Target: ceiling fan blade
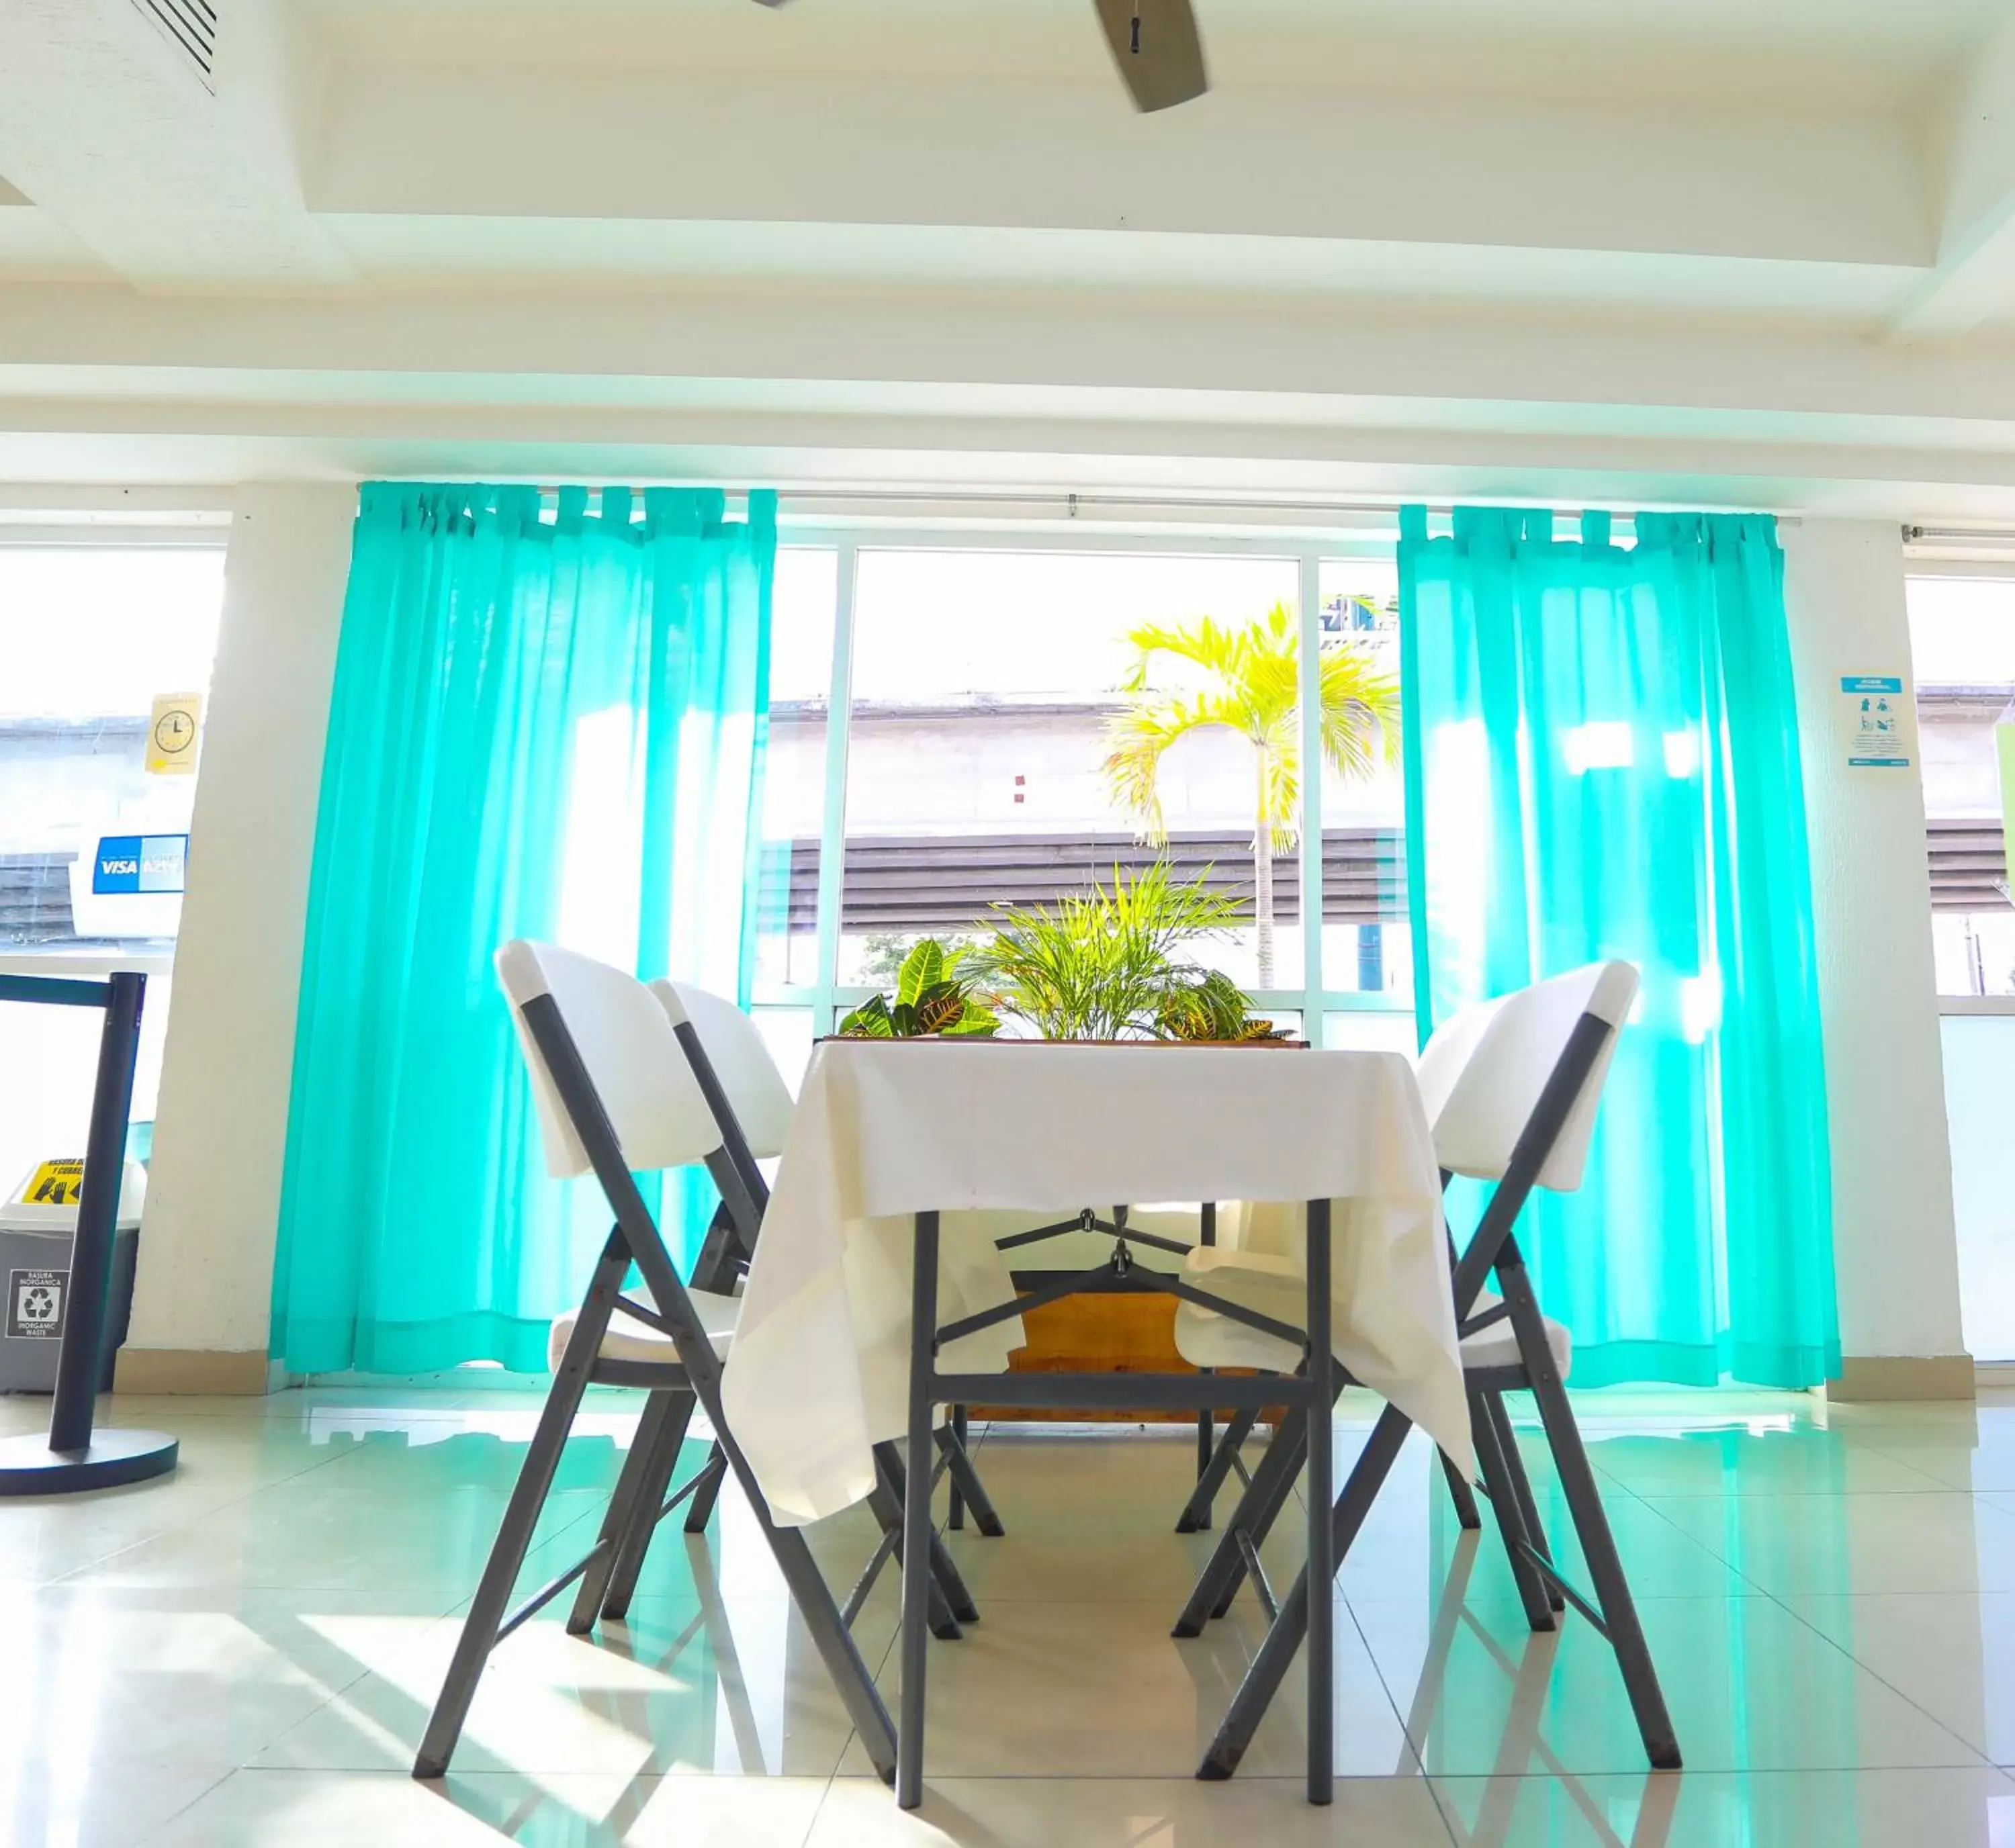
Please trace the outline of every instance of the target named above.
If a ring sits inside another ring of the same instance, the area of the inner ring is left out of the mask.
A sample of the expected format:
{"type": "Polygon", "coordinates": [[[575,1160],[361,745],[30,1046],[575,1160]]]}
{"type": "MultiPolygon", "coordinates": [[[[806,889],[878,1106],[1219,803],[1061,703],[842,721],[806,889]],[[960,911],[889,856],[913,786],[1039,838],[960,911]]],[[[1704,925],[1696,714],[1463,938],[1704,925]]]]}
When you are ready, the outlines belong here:
{"type": "Polygon", "coordinates": [[[1094,0],[1100,21],[1120,76],[1139,110],[1149,113],[1190,101],[1209,88],[1198,29],[1190,0],[1094,0]]]}

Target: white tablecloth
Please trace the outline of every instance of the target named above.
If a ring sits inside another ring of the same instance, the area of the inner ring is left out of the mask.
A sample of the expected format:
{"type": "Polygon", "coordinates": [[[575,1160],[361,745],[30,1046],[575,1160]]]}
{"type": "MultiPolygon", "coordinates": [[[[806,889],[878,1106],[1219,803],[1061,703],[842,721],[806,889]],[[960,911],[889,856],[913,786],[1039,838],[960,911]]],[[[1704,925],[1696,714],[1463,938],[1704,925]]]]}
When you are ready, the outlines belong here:
{"type": "MultiPolygon", "coordinates": [[[[814,1051],[760,1233],[723,1384],[724,1412],[781,1524],[800,1524],[833,1514],[865,1495],[871,1484],[871,1445],[905,1430],[914,1214],[943,1211],[940,1324],[1011,1298],[1006,1263],[990,1241],[999,1225],[957,1218],[961,1210],[1020,1209],[1031,1225],[1090,1204],[1183,1200],[1290,1203],[1332,1198],[1336,1354],[1355,1376],[1389,1398],[1465,1465],[1471,1455],[1433,1146],[1410,1065],[1395,1053],[979,1042],[825,1042],[814,1051]]],[[[941,1350],[941,1371],[1001,1371],[1023,1335],[1014,1320],[941,1350]]]]}

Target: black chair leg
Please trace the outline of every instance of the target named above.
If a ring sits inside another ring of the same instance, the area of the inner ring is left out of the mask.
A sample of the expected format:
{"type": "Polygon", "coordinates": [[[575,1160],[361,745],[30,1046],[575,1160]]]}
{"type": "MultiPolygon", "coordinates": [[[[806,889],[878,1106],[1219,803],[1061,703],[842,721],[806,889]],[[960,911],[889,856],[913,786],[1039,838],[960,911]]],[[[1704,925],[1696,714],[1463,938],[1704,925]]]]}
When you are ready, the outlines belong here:
{"type": "MultiPolygon", "coordinates": [[[[1204,1781],[1222,1781],[1233,1775],[1306,1633],[1309,1589],[1306,1569],[1280,1603],[1279,1615],[1266,1634],[1196,1774],[1204,1781]]],[[[1411,1427],[1405,1415],[1388,1405],[1381,1414],[1332,1509],[1334,1559],[1340,1565],[1379,1493],[1411,1427]]]]}
{"type": "Polygon", "coordinates": [[[969,1509],[979,1531],[986,1538],[1002,1538],[1006,1531],[976,1468],[961,1428],[963,1413],[950,1426],[939,1427],[935,1434],[937,1444],[944,1455],[950,1490],[950,1515],[946,1525],[954,1530],[961,1526],[964,1511],[969,1509]]]}
{"type": "Polygon", "coordinates": [[[630,1260],[629,1248],[616,1233],[605,1247],[542,1410],[416,1756],[413,1775],[429,1779],[444,1776],[464,1726],[483,1671],[505,1619],[513,1588],[533,1538],[630,1260]]]}
{"type": "MultiPolygon", "coordinates": [[[[947,1531],[962,1531],[965,1524],[966,1501],[957,1473],[951,1473],[946,1526],[947,1531]]],[[[949,1430],[957,1450],[963,1453],[967,1439],[967,1408],[955,1405],[950,1409],[949,1430]]],[[[954,1451],[948,1447],[946,1451],[948,1467],[954,1451]]],[[[938,1434],[942,1446],[946,1431],[942,1428],[938,1434]]]]}
{"type": "MultiPolygon", "coordinates": [[[[882,1447],[878,1446],[876,1459],[877,1486],[869,1492],[868,1502],[871,1511],[885,1535],[896,1536],[886,1554],[878,1557],[866,1581],[855,1589],[854,1602],[863,1601],[885,1559],[893,1558],[900,1568],[902,1552],[902,1478],[881,1455],[882,1447]]],[[[933,1572],[928,1590],[927,1620],[932,1634],[943,1642],[961,1639],[964,1631],[954,1612],[943,1578],[933,1572]]]]}
{"type": "Polygon", "coordinates": [[[1224,1613],[1245,1570],[1239,1536],[1244,1533],[1255,1545],[1291,1492],[1306,1453],[1306,1426],[1298,1412],[1290,1412],[1277,1427],[1173,1627],[1173,1634],[1179,1638],[1198,1636],[1209,1618],[1224,1613]]]}
{"type": "Polygon", "coordinates": [[[676,1472],[696,1401],[690,1392],[677,1395],[659,1430],[656,1451],[647,1461],[648,1470],[630,1527],[620,1541],[602,1605],[602,1617],[611,1621],[625,1617],[635,1592],[644,1563],[654,1538],[672,1477],[676,1472]]]}
{"type": "Polygon", "coordinates": [[[596,1550],[580,1580],[566,1627],[570,1635],[589,1633],[602,1613],[605,1596],[620,1551],[632,1531],[638,1510],[649,1495],[662,1430],[673,1394],[669,1390],[649,1393],[600,1527],[596,1550]]]}
{"type": "MultiPolygon", "coordinates": [[[[1550,1563],[1553,1557],[1503,1394],[1493,1391],[1482,1394],[1489,1415],[1497,1428],[1500,1448],[1503,1455],[1528,1538],[1535,1551],[1550,1563]]],[[[1566,1609],[1566,1599],[1550,1581],[1545,1581],[1550,1607],[1557,1613],[1566,1609]]]]}
{"type": "Polygon", "coordinates": [[[1527,1373],[1583,1556],[1650,1761],[1657,1770],[1677,1770],[1682,1763],[1679,1747],[1609,1523],[1521,1258],[1508,1240],[1496,1266],[1499,1287],[1508,1304],[1527,1373]]]}
{"type": "Polygon", "coordinates": [[[703,1478],[688,1505],[684,1530],[688,1535],[703,1533],[709,1522],[727,1471],[727,1459],[717,1441],[712,1449],[703,1468],[703,1478]]]}
{"type": "Polygon", "coordinates": [[[1479,1465],[1506,1552],[1507,1561],[1529,1627],[1535,1632],[1550,1631],[1556,1627],[1545,1584],[1525,1549],[1529,1541],[1495,1423],[1482,1403],[1482,1394],[1471,1394],[1472,1432],[1479,1465]]]}
{"type": "MultiPolygon", "coordinates": [[[[1276,1522],[1294,1499],[1295,1485],[1309,1457],[1306,1421],[1298,1416],[1291,1419],[1295,1434],[1290,1464],[1273,1488],[1256,1506],[1247,1531],[1255,1554],[1263,1545],[1276,1522]]],[[[1242,1548],[1234,1554],[1231,1573],[1223,1591],[1212,1611],[1213,1617],[1225,1617],[1245,1576],[1246,1566],[1242,1548]]]]}
{"type": "Polygon", "coordinates": [[[1461,1528],[1466,1531],[1478,1531],[1482,1525],[1482,1517],[1477,1505],[1473,1488],[1446,1452],[1440,1452],[1440,1462],[1446,1485],[1461,1528]]]}
{"type": "Polygon", "coordinates": [[[1212,1527],[1215,1498],[1234,1469],[1244,1444],[1256,1423],[1258,1411],[1248,1408],[1237,1412],[1215,1442],[1199,1473],[1197,1482],[1178,1519],[1175,1530],[1180,1533],[1207,1530],[1212,1527]]]}
{"type": "MultiPolygon", "coordinates": [[[[932,1580],[934,1591],[941,1588],[952,1617],[960,1624],[978,1622],[980,1613],[957,1566],[934,1527],[929,1534],[929,1552],[932,1568],[932,1580]]],[[[899,1511],[903,1505],[907,1475],[906,1462],[900,1450],[892,1442],[877,1447],[878,1459],[889,1479],[899,1511]]],[[[930,1473],[927,1462],[924,1473],[930,1473]]]]}
{"type": "MultiPolygon", "coordinates": [[[[1197,1476],[1199,1486],[1211,1467],[1217,1450],[1214,1413],[1208,1408],[1198,1412],[1196,1432],[1197,1476]]],[[[1208,1530],[1214,1517],[1212,1503],[1208,1500],[1187,1527],[1179,1520],[1177,1531],[1208,1530]]],[[[1191,1509],[1186,1505],[1184,1519],[1191,1518],[1191,1509]]]]}

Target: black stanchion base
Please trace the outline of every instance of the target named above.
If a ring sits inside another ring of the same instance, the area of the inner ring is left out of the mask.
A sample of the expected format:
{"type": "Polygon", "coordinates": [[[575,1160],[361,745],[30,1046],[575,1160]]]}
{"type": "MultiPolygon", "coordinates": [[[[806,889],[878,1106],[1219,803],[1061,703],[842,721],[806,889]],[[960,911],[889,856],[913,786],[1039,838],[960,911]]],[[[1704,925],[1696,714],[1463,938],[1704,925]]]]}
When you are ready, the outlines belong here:
{"type": "Polygon", "coordinates": [[[177,1439],[161,1432],[114,1427],[95,1432],[87,1450],[59,1452],[49,1449],[45,1432],[0,1439],[0,1498],[63,1494],[108,1488],[141,1481],[171,1472],[177,1466],[178,1446],[177,1439]]]}

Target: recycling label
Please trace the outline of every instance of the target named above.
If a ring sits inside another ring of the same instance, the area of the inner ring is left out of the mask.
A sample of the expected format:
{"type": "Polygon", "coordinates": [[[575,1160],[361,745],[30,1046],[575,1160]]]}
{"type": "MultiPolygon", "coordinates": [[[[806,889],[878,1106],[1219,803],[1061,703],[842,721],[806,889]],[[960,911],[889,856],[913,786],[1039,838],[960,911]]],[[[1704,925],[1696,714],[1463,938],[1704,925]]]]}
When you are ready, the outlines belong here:
{"type": "Polygon", "coordinates": [[[64,1303],[69,1272],[57,1269],[13,1269],[9,1273],[5,1337],[34,1340],[59,1340],[63,1331],[64,1303]]]}

